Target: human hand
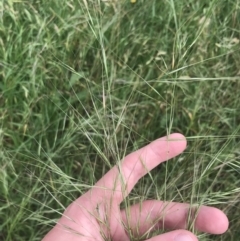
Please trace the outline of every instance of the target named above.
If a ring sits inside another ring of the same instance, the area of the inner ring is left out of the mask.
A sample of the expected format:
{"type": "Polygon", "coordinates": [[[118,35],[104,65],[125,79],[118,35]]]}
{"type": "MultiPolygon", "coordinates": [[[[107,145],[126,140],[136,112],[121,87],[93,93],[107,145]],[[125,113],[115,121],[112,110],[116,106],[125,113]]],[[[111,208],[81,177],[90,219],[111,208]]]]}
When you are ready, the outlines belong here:
{"type": "MultiPolygon", "coordinates": [[[[167,229],[174,230],[148,239],[148,241],[197,241],[196,236],[185,229],[189,212],[191,208],[189,204],[169,202],[170,203],[154,200],[147,200],[140,204],[135,205],[126,210],[121,210],[119,206],[122,201],[130,192],[139,179],[159,164],[172,158],[183,152],[186,147],[186,138],[180,134],[171,134],[170,136],[161,138],[154,141],[148,145],[126,156],[119,165],[114,166],[110,171],[97,182],[93,188],[69,205],[58,222],[50,232],[46,235],[42,241],[128,241],[130,240],[129,231],[131,231],[131,235],[137,238],[155,229],[163,227],[167,229]]],[[[228,228],[228,220],[225,214],[218,209],[211,207],[201,206],[195,219],[195,228],[200,231],[215,234],[220,234],[225,232],[228,228]]]]}

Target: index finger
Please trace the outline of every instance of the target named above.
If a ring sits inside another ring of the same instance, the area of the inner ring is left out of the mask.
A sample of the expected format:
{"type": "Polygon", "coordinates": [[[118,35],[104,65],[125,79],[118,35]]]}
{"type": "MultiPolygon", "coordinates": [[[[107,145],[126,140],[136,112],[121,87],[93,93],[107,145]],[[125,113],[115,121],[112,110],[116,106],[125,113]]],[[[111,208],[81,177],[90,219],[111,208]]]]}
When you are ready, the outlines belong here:
{"type": "Polygon", "coordinates": [[[110,200],[115,203],[120,204],[123,200],[130,192],[138,181],[138,180],[155,167],[161,163],[170,159],[178,155],[183,152],[187,145],[186,138],[180,134],[177,133],[157,139],[146,146],[126,156],[120,163],[121,164],[115,166],[103,176],[87,194],[91,194],[91,201],[99,203],[99,200],[110,200]]]}

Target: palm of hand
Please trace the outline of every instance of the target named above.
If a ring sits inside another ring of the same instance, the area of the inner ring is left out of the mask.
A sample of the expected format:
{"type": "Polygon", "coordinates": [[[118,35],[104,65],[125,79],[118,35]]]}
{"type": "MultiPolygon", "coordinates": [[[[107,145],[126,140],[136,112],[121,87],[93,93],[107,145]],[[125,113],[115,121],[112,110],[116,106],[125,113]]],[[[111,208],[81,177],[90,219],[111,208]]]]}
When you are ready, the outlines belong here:
{"type": "MultiPolygon", "coordinates": [[[[157,140],[124,158],[120,165],[113,168],[101,179],[96,184],[93,188],[73,202],[65,211],[63,215],[56,225],[45,237],[42,241],[106,241],[110,240],[115,241],[130,241],[129,231],[133,237],[138,238],[152,231],[157,228],[178,229],[149,239],[149,241],[179,241],[187,240],[186,237],[190,240],[196,241],[197,239],[193,234],[185,230],[188,214],[191,209],[188,204],[176,203],[166,203],[159,201],[149,200],[131,207],[127,210],[120,210],[120,204],[129,193],[142,176],[162,162],[167,160],[181,153],[186,148],[186,140],[181,134],[172,134],[168,138],[164,137],[157,140]]],[[[228,227],[228,220],[224,213],[215,208],[202,206],[198,212],[197,218],[195,220],[195,227],[200,231],[216,234],[224,233],[228,227]]]]}

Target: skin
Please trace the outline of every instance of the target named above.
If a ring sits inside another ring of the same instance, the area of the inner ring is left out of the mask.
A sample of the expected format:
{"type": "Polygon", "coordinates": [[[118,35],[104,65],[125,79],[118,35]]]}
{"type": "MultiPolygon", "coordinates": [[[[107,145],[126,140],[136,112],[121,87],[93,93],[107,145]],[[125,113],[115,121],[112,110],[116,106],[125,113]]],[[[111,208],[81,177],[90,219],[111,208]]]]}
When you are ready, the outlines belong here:
{"type": "Polygon", "coordinates": [[[158,139],[146,146],[128,155],[122,160],[120,165],[114,167],[96,183],[93,188],[69,205],[57,223],[43,239],[43,241],[104,241],[108,240],[117,241],[131,241],[127,231],[131,230],[132,235],[137,238],[154,229],[164,227],[164,229],[174,230],[145,240],[152,241],[197,241],[196,236],[185,229],[189,211],[197,212],[197,217],[194,221],[196,230],[213,234],[223,234],[228,228],[228,220],[225,214],[221,211],[213,207],[202,206],[197,210],[190,208],[189,204],[169,202],[170,203],[153,200],[147,200],[140,204],[137,204],[125,210],[121,210],[119,206],[123,199],[128,195],[140,178],[161,163],[170,159],[178,155],[184,151],[187,144],[186,139],[183,135],[175,133],[169,136],[158,139]]]}

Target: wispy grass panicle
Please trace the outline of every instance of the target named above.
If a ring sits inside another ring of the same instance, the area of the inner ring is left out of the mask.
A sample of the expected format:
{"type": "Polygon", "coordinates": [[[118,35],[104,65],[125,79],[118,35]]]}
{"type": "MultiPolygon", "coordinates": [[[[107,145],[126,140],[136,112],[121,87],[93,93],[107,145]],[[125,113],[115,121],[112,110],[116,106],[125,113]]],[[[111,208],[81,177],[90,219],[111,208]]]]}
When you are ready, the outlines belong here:
{"type": "MultiPolygon", "coordinates": [[[[132,205],[147,199],[156,199],[165,201],[188,202],[197,209],[200,204],[216,206],[224,210],[229,218],[231,225],[227,233],[221,236],[221,240],[238,240],[239,236],[240,153],[239,149],[240,107],[239,96],[240,81],[239,32],[240,16],[239,1],[152,1],[138,0],[134,4],[130,1],[99,0],[95,1],[82,0],[44,1],[1,1],[0,6],[0,187],[0,240],[40,240],[55,223],[64,210],[71,202],[91,188],[97,180],[113,166],[120,163],[124,156],[161,136],[176,132],[180,132],[187,136],[188,146],[184,154],[156,168],[138,183],[129,196],[120,206],[127,209],[132,205]]],[[[192,222],[188,221],[188,228],[202,240],[219,240],[219,237],[197,233],[192,222]]],[[[154,228],[150,228],[139,240],[150,236],[154,228]]],[[[125,227],[132,240],[134,236],[131,230],[125,227]]],[[[190,221],[196,213],[189,213],[190,221]]],[[[163,229],[155,232],[165,232],[163,223],[163,229]]]]}

